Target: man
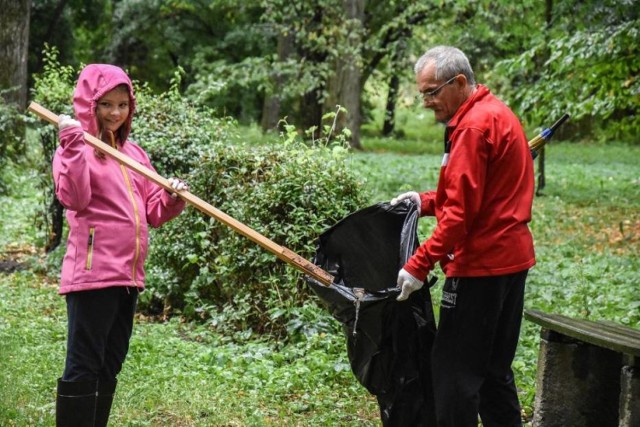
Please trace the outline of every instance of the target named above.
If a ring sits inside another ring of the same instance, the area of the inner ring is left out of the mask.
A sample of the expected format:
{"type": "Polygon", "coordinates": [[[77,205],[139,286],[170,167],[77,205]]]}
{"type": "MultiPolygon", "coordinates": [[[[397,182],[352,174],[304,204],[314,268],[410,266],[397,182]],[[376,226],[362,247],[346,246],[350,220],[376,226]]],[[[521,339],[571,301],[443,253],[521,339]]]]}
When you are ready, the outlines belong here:
{"type": "Polygon", "coordinates": [[[399,272],[397,283],[401,290],[398,300],[405,300],[411,292],[421,287],[428,274],[438,262],[446,275],[441,304],[439,324],[432,355],[432,366],[438,426],[476,427],[479,414],[484,426],[522,426],[520,406],[511,366],[516,350],[522,314],[525,282],[528,271],[535,263],[532,235],[527,224],[530,220],[534,186],[533,163],[523,128],[513,112],[484,86],[476,83],[473,71],[465,54],[454,47],[440,46],[427,51],[415,64],[416,82],[426,108],[433,110],[437,121],[445,124],[445,150],[436,191],[403,193],[391,201],[392,205],[407,198],[417,204],[421,216],[436,215],[437,224],[432,234],[419,248],[399,272]]]}

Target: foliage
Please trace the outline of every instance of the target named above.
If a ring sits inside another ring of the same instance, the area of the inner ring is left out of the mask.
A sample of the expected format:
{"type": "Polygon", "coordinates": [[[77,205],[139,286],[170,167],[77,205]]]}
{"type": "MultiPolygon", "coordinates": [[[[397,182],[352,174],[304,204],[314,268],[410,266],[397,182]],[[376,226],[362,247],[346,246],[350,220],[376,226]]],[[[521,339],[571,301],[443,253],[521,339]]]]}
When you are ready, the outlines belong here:
{"type": "MultiPolygon", "coordinates": [[[[154,89],[166,89],[172,70],[179,66],[185,69],[187,78],[184,82],[186,86],[193,81],[197,67],[203,60],[211,64],[221,61],[232,63],[241,61],[245,57],[266,55],[263,29],[255,25],[261,13],[258,2],[239,3],[226,0],[217,0],[206,2],[190,0],[156,0],[143,2],[127,0],[116,3],[114,9],[113,20],[118,29],[110,43],[110,54],[113,61],[130,65],[132,71],[139,79],[149,82],[154,89]]],[[[220,79],[220,73],[214,68],[212,77],[220,79]]],[[[230,84],[234,82],[222,79],[230,84]]]]}
{"type": "MultiPolygon", "coordinates": [[[[40,210],[37,219],[37,223],[43,240],[42,245],[46,247],[47,251],[55,249],[61,240],[63,227],[62,207],[55,197],[55,193],[51,167],[54,154],[58,144],[57,129],[39,119],[36,133],[41,146],[41,154],[37,167],[38,172],[37,179],[38,187],[42,193],[40,210]]],[[[32,100],[57,114],[67,114],[73,116],[72,95],[77,73],[74,67],[61,65],[59,61],[59,50],[55,47],[45,46],[43,53],[43,68],[42,73],[33,75],[34,85],[32,91],[32,100]]]]}
{"type": "Polygon", "coordinates": [[[59,114],[64,114],[73,115],[72,95],[79,69],[75,67],[62,65],[59,60],[59,49],[54,46],[50,46],[46,45],[42,53],[43,57],[43,72],[34,76],[34,86],[32,90],[32,99],[46,108],[59,114]]]}
{"type": "MultiPolygon", "coordinates": [[[[159,324],[139,316],[130,351],[122,373],[113,411],[113,423],[120,425],[192,425],[211,426],[225,424],[252,425],[380,425],[376,400],[359,385],[349,368],[344,338],[335,321],[309,298],[296,308],[300,314],[290,324],[297,338],[285,343],[256,337],[216,333],[214,323],[187,322],[177,317],[159,324]]],[[[640,250],[640,185],[637,174],[638,147],[620,144],[600,145],[551,143],[548,147],[546,195],[535,199],[531,227],[536,241],[537,263],[529,275],[524,307],[595,320],[608,320],[640,329],[640,316],[637,281],[640,264],[637,254],[640,250]]],[[[64,300],[57,295],[55,282],[30,270],[0,275],[0,392],[0,418],[9,426],[53,424],[55,384],[63,365],[65,339],[64,300]]],[[[441,155],[350,153],[346,158],[351,168],[366,176],[371,203],[387,199],[406,189],[425,189],[434,187],[441,155]]],[[[0,196],[0,202],[9,209],[0,226],[2,257],[12,257],[21,247],[28,256],[34,233],[30,213],[37,197],[27,173],[16,183],[25,189],[19,196],[0,196]]],[[[536,392],[535,385],[540,330],[538,326],[524,320],[514,366],[516,381],[525,413],[530,417],[536,392]]],[[[427,218],[420,219],[420,235],[425,238],[430,232],[427,218]]],[[[436,310],[440,284],[431,290],[436,310]]],[[[211,321],[225,321],[221,314],[211,321]]]]}
{"type": "Polygon", "coordinates": [[[496,61],[516,55],[521,52],[522,46],[531,36],[539,33],[544,26],[544,10],[541,6],[541,2],[533,0],[514,2],[507,0],[466,0],[453,2],[450,9],[439,25],[451,28],[451,31],[437,32],[430,36],[436,39],[438,44],[454,45],[462,49],[468,56],[474,69],[478,81],[482,82],[484,74],[493,69],[496,61]]]}
{"type": "MultiPolygon", "coordinates": [[[[285,125],[288,133],[281,144],[268,147],[232,146],[233,124],[227,120],[215,118],[207,108],[197,106],[179,94],[180,74],[178,70],[169,91],[155,96],[147,86],[137,84],[137,112],[134,118],[132,136],[148,149],[153,164],[162,175],[178,175],[187,179],[193,191],[214,202],[242,222],[246,222],[287,247],[300,250],[308,259],[313,251],[313,236],[360,205],[363,199],[357,182],[343,163],[345,135],[334,135],[335,141],[311,141],[311,148],[299,139],[294,129],[285,125]]],[[[148,264],[150,296],[140,304],[151,310],[161,301],[191,317],[198,313],[206,318],[219,313],[239,321],[232,326],[251,327],[262,330],[269,327],[283,334],[291,318],[304,316],[304,309],[298,305],[307,297],[304,287],[295,285],[299,275],[285,271],[282,265],[273,267],[273,256],[219,222],[202,218],[199,212],[190,213],[156,231],[151,235],[152,249],[148,264]],[[284,301],[288,311],[268,314],[277,307],[282,308],[284,301]],[[254,296],[261,296],[256,304],[246,304],[254,296]],[[234,291],[243,282],[242,292],[234,291]]],[[[72,114],[70,98],[75,72],[72,67],[63,67],[57,62],[56,49],[48,51],[43,74],[36,77],[35,100],[53,110],[72,114]]],[[[56,134],[48,125],[41,133],[45,156],[41,170],[41,185],[45,194],[45,208],[50,207],[54,200],[50,164],[57,142],[56,134]]],[[[47,230],[50,226],[50,211],[45,209],[40,222],[47,230]]],[[[336,117],[332,112],[325,119],[330,121],[336,117]]],[[[330,126],[324,131],[331,136],[330,126]]]]}
{"type": "Polygon", "coordinates": [[[41,53],[49,46],[55,46],[58,51],[57,55],[61,64],[74,66],[80,63],[93,63],[108,62],[106,55],[106,49],[113,32],[118,31],[111,23],[112,7],[113,0],[96,0],[92,1],[80,0],[40,0],[32,2],[30,16],[28,69],[31,74],[41,74],[47,57],[41,53]]]}
{"type": "Polygon", "coordinates": [[[259,118],[262,100],[273,96],[277,97],[289,122],[303,128],[319,124],[311,112],[317,109],[327,112],[333,108],[332,91],[338,90],[331,85],[337,77],[339,64],[347,57],[353,57],[362,74],[361,88],[374,73],[386,76],[397,73],[406,60],[390,65],[389,57],[404,48],[414,26],[425,20],[430,11],[427,4],[405,1],[385,2],[381,1],[367,2],[362,23],[347,22],[344,16],[345,2],[334,0],[319,0],[293,3],[280,0],[262,0],[260,22],[255,22],[252,29],[246,29],[245,38],[258,36],[264,41],[253,54],[238,58],[234,55],[225,57],[213,56],[219,52],[211,47],[199,51],[193,64],[195,79],[187,92],[202,102],[231,111],[237,111],[230,102],[235,99],[244,105],[241,122],[247,123],[246,111],[254,107],[253,119],[259,118]],[[361,45],[355,46],[349,41],[355,38],[364,40],[361,45]]]}
{"type": "MultiPolygon", "coordinates": [[[[6,182],[12,190],[0,195],[0,203],[3,207],[3,220],[0,227],[0,261],[9,253],[20,254],[26,248],[25,252],[32,253],[37,241],[37,231],[33,225],[39,207],[37,202],[39,193],[36,177],[38,173],[30,161],[16,163],[9,163],[5,171],[6,182]]],[[[39,153],[30,152],[29,159],[38,157],[39,153]]],[[[29,135],[29,146],[34,146],[33,138],[29,135]]]]}
{"type": "Polygon", "coordinates": [[[18,161],[24,155],[25,149],[24,141],[26,118],[20,113],[19,108],[15,105],[7,103],[2,95],[4,91],[0,90],[0,195],[8,191],[8,184],[9,178],[4,176],[8,171],[7,169],[8,163],[18,161]]]}
{"type": "Polygon", "coordinates": [[[637,130],[640,125],[640,116],[638,108],[640,104],[640,53],[636,41],[640,34],[640,13],[630,2],[612,0],[605,2],[589,1],[579,7],[561,3],[553,11],[554,20],[552,27],[532,38],[526,50],[520,55],[499,62],[493,73],[508,76],[509,86],[504,88],[514,106],[526,120],[534,123],[553,122],[567,111],[572,118],[574,137],[579,138],[591,134],[599,135],[599,140],[613,139],[637,142],[637,130]]]}
{"type": "MultiPolygon", "coordinates": [[[[301,128],[317,125],[322,112],[334,108],[328,92],[344,55],[357,55],[362,73],[362,85],[373,81],[376,94],[387,96],[389,79],[399,76],[403,85],[412,83],[411,65],[422,51],[436,44],[458,45],[468,54],[480,82],[487,82],[525,121],[528,128],[555,121],[563,112],[569,112],[573,119],[560,129],[561,136],[580,138],[595,135],[600,140],[616,139],[634,142],[634,131],[638,126],[638,54],[637,50],[638,10],[627,0],[546,2],[473,0],[430,2],[392,1],[367,1],[362,25],[357,34],[363,42],[354,48],[343,11],[346,3],[335,0],[317,0],[293,3],[280,0],[263,0],[239,4],[228,0],[95,1],[71,0],[63,3],[45,0],[33,4],[32,13],[29,70],[41,72],[40,49],[46,40],[60,49],[60,63],[77,65],[80,61],[117,63],[128,69],[133,77],[149,83],[152,88],[166,90],[176,67],[185,70],[179,89],[195,102],[208,105],[220,116],[233,116],[240,123],[259,122],[270,96],[278,96],[280,114],[301,128]],[[309,107],[323,109],[318,114],[309,107]],[[313,120],[300,120],[308,114],[313,120]]],[[[361,91],[361,114],[369,120],[372,110],[370,91],[361,91]]]]}
{"type": "Polygon", "coordinates": [[[234,124],[229,118],[217,119],[210,109],[194,103],[183,97],[179,91],[183,70],[178,69],[175,73],[168,91],[156,94],[147,85],[136,82],[136,92],[137,108],[132,126],[131,139],[141,144],[152,159],[154,168],[163,176],[186,176],[199,164],[200,158],[213,148],[219,149],[235,139],[234,124]]]}
{"type": "MultiPolygon", "coordinates": [[[[215,333],[203,325],[183,322],[177,318],[165,323],[153,323],[140,316],[136,322],[128,356],[121,373],[110,420],[114,425],[177,426],[264,425],[317,425],[376,426],[378,417],[376,402],[357,381],[350,371],[343,337],[338,334],[314,334],[303,340],[285,345],[262,340],[241,343],[215,333]]],[[[0,418],[5,426],[55,425],[55,383],[63,369],[66,339],[65,300],[56,293],[56,287],[29,270],[0,276],[0,360],[0,418]]],[[[331,321],[327,314],[315,308],[316,316],[331,321]]]]}
{"type": "MultiPolygon", "coordinates": [[[[278,336],[299,330],[295,325],[307,312],[303,303],[310,294],[299,273],[276,259],[274,255],[220,222],[206,217],[190,208],[178,218],[162,227],[154,236],[151,252],[153,279],[148,283],[155,302],[161,301],[166,309],[179,309],[184,316],[209,319],[212,325],[229,332],[236,330],[268,332],[278,336]]],[[[349,169],[345,150],[340,143],[307,146],[290,127],[281,142],[268,145],[252,146],[247,145],[219,146],[202,157],[189,177],[190,189],[222,212],[266,237],[308,259],[313,255],[315,236],[341,218],[364,204],[364,194],[358,179],[349,169]]]]}

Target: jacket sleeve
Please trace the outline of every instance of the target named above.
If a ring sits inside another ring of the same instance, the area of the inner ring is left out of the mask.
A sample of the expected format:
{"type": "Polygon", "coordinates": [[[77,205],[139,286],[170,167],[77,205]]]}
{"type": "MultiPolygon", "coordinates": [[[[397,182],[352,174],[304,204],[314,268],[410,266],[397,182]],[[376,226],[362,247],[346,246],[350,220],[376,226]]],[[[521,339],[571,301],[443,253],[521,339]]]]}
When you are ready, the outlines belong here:
{"type": "Polygon", "coordinates": [[[429,192],[420,193],[421,203],[421,209],[420,216],[435,216],[435,201],[436,191],[427,191],[429,192]]]}
{"type": "MultiPolygon", "coordinates": [[[[146,214],[147,222],[152,226],[157,228],[166,222],[178,216],[182,211],[186,204],[184,200],[178,197],[174,199],[169,192],[162,187],[150,181],[146,180],[146,214]]],[[[155,172],[155,170],[146,156],[146,166],[155,172]]]]}
{"type": "Polygon", "coordinates": [[[184,200],[180,198],[172,198],[168,191],[156,184],[149,182],[151,189],[146,204],[146,210],[147,222],[154,227],[158,227],[170,220],[178,216],[182,211],[186,204],[184,200]]]}
{"type": "Polygon", "coordinates": [[[89,203],[92,198],[89,165],[86,156],[84,137],[82,129],[74,126],[63,129],[59,134],[60,144],[55,153],[52,165],[56,196],[63,206],[70,210],[79,211],[85,208],[89,203]]]}
{"type": "MultiPolygon", "coordinates": [[[[466,129],[460,131],[455,139],[457,143],[453,145],[449,161],[441,177],[444,182],[439,182],[438,192],[444,192],[444,197],[438,221],[433,233],[417,250],[403,268],[420,280],[424,280],[437,262],[453,253],[454,247],[465,239],[479,211],[484,191],[488,158],[487,145],[480,131],[473,129],[466,129]]],[[[423,210],[429,208],[428,204],[423,210]]]]}

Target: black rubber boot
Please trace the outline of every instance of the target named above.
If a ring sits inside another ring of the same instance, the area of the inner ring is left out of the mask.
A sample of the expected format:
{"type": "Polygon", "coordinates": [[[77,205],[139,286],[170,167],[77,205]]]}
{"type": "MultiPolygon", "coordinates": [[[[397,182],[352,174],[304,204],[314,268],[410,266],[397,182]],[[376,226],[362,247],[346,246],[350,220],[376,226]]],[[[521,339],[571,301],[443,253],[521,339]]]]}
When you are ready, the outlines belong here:
{"type": "Polygon", "coordinates": [[[96,407],[96,382],[70,382],[59,379],[57,388],[56,409],[56,427],[94,427],[96,407]]]}
{"type": "Polygon", "coordinates": [[[106,382],[98,382],[98,390],[96,406],[95,423],[95,427],[106,427],[107,425],[113,400],[117,382],[117,380],[106,382]]]}

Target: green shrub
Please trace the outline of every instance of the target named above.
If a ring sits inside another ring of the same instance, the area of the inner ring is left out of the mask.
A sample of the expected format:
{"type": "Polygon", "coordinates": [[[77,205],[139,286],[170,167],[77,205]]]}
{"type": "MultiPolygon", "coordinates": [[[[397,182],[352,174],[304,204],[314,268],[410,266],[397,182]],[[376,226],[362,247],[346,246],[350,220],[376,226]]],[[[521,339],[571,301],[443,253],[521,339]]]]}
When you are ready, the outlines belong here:
{"type": "MultiPolygon", "coordinates": [[[[285,124],[286,136],[277,144],[253,146],[239,144],[234,123],[228,119],[216,118],[211,110],[188,100],[179,93],[180,75],[177,71],[170,90],[160,94],[153,94],[146,85],[135,82],[137,105],[131,137],[147,151],[156,170],[165,177],[179,176],[187,180],[193,193],[272,240],[308,259],[313,256],[315,239],[321,231],[364,204],[362,185],[346,164],[345,135],[338,135],[334,144],[316,140],[312,147],[304,143],[293,128],[285,124]]],[[[325,331],[335,326],[319,313],[314,303],[307,301],[310,294],[298,271],[280,261],[272,254],[232,229],[192,208],[188,208],[180,217],[151,232],[150,254],[147,263],[147,291],[141,295],[140,304],[142,310],[180,313],[190,319],[205,318],[218,325],[244,331],[272,332],[276,335],[306,333],[310,323],[325,331]]],[[[44,72],[36,78],[34,99],[54,112],[72,114],[71,96],[79,70],[59,65],[56,49],[46,50],[44,72]]],[[[53,199],[50,164],[57,142],[55,127],[44,126],[41,139],[46,150],[41,173],[47,208],[53,199]]],[[[43,212],[43,223],[49,225],[51,213],[43,212]]],[[[327,127],[324,134],[332,134],[327,127]]]]}
{"type": "Polygon", "coordinates": [[[146,85],[135,82],[137,107],[132,128],[131,139],[143,146],[152,160],[154,168],[163,176],[185,176],[199,163],[199,159],[215,145],[226,145],[236,138],[234,122],[228,118],[217,118],[211,109],[194,103],[181,95],[178,89],[181,82],[181,69],[175,72],[169,91],[155,95],[146,85]]]}
{"type": "MultiPolygon", "coordinates": [[[[40,143],[42,155],[38,164],[38,187],[42,194],[42,201],[36,222],[43,245],[48,253],[54,250],[61,243],[64,232],[63,208],[55,197],[51,166],[54,154],[58,144],[57,129],[44,121],[37,119],[37,137],[40,143]]],[[[76,79],[79,71],[70,66],[62,66],[58,60],[59,52],[55,47],[45,46],[43,53],[43,70],[41,74],[34,75],[34,86],[32,90],[32,100],[55,113],[73,115],[72,97],[76,79]]]]}
{"type": "Polygon", "coordinates": [[[4,91],[0,91],[0,194],[6,194],[9,186],[10,178],[5,176],[8,172],[6,167],[9,161],[17,161],[24,152],[24,146],[25,124],[24,116],[20,114],[17,106],[5,102],[3,95],[4,91]]]}
{"type": "MultiPolygon", "coordinates": [[[[302,320],[318,315],[303,304],[311,296],[301,273],[279,260],[274,255],[220,222],[209,218],[191,207],[177,219],[166,225],[155,234],[151,250],[152,264],[148,284],[156,303],[162,302],[165,309],[177,309],[189,318],[200,317],[223,329],[253,331],[281,335],[301,332],[302,320]]],[[[290,136],[284,143],[259,146],[220,146],[204,157],[188,179],[192,191],[222,211],[268,238],[308,259],[313,256],[315,241],[319,233],[365,203],[364,191],[359,180],[349,169],[344,149],[340,147],[310,147],[290,136]]]]}

